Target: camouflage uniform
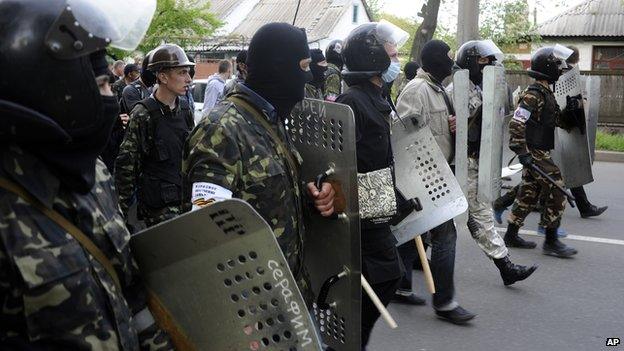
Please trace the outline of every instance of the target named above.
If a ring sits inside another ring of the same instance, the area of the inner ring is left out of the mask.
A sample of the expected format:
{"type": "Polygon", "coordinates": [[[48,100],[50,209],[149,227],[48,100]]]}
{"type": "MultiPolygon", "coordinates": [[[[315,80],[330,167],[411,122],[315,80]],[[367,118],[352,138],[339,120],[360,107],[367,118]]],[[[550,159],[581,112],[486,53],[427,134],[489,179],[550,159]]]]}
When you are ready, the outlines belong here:
{"type": "MultiPolygon", "coordinates": [[[[530,153],[533,158],[534,164],[545,172],[560,185],[564,186],[562,176],[560,171],[551,158],[550,151],[543,148],[536,148],[527,143],[528,133],[527,128],[528,123],[539,124],[551,117],[556,126],[567,129],[571,128],[562,118],[561,112],[555,100],[553,92],[548,88],[538,83],[533,83],[520,95],[519,106],[509,124],[510,136],[510,149],[519,154],[530,153]],[[546,111],[546,106],[554,106],[553,111],[546,111]],[[521,110],[528,111],[530,116],[522,115],[521,110]],[[546,116],[545,113],[554,113],[554,116],[546,116]]],[[[525,168],[522,174],[522,180],[508,222],[519,227],[523,225],[524,220],[536,204],[541,190],[546,192],[544,195],[546,200],[542,211],[539,225],[548,228],[558,228],[565,206],[565,197],[556,187],[536,172],[525,168]]]]}
{"type": "Polygon", "coordinates": [[[342,78],[340,70],[335,64],[328,63],[328,68],[325,74],[326,78],[325,89],[325,99],[332,101],[334,101],[338,95],[342,94],[342,78]]]}
{"type": "MultiPolygon", "coordinates": [[[[184,200],[187,206],[191,204],[193,183],[211,183],[231,191],[233,197],[245,200],[265,219],[272,229],[304,296],[307,291],[307,280],[303,265],[302,249],[304,234],[302,214],[303,208],[301,185],[298,178],[299,170],[290,169],[285,155],[280,152],[262,125],[257,122],[253,116],[244,109],[236,106],[228,100],[224,100],[214,107],[207,117],[202,119],[187,140],[184,152],[182,168],[184,180],[184,200]]],[[[290,148],[299,168],[303,160],[287,137],[283,122],[277,120],[273,107],[261,97],[242,84],[238,84],[232,93],[236,97],[243,99],[260,111],[290,148]]],[[[212,199],[195,200],[195,203],[209,203],[212,199]]]]}
{"type": "Polygon", "coordinates": [[[306,83],[305,88],[305,98],[316,99],[324,100],[324,94],[322,89],[317,87],[312,84],[308,83],[306,83]]]}
{"type": "Polygon", "coordinates": [[[100,160],[96,165],[96,182],[90,192],[83,195],[69,191],[60,186],[60,181],[41,161],[15,145],[1,149],[3,163],[0,169],[0,176],[22,186],[46,206],[52,208],[74,224],[101,249],[114,265],[123,287],[123,292],[119,290],[103,266],[84,249],[81,244],[33,206],[10,191],[0,188],[0,301],[2,308],[0,319],[0,343],[9,350],[139,350],[171,350],[169,338],[154,325],[138,335],[131,316],[146,306],[136,264],[131,257],[128,243],[130,236],[119,213],[109,172],[100,160]]]}
{"type": "MultiPolygon", "coordinates": [[[[161,142],[155,142],[155,136],[157,127],[146,106],[141,103],[135,106],[130,114],[130,120],[116,160],[114,177],[122,213],[127,217],[128,211],[138,191],[138,206],[137,210],[139,219],[143,219],[148,227],[174,217],[182,213],[180,203],[181,199],[178,193],[176,201],[158,207],[147,205],[147,196],[143,197],[141,189],[141,184],[145,185],[146,178],[153,177],[146,174],[146,165],[151,153],[166,154],[163,158],[162,167],[179,176],[179,159],[174,158],[166,148],[173,145],[163,146],[161,142]]],[[[174,141],[180,145],[172,147],[181,150],[192,125],[193,115],[187,116],[179,111],[182,103],[187,103],[182,99],[178,99],[178,106],[173,110],[158,101],[165,114],[159,118],[190,118],[190,121],[182,121],[178,123],[186,123],[187,130],[183,136],[174,141]]]]}

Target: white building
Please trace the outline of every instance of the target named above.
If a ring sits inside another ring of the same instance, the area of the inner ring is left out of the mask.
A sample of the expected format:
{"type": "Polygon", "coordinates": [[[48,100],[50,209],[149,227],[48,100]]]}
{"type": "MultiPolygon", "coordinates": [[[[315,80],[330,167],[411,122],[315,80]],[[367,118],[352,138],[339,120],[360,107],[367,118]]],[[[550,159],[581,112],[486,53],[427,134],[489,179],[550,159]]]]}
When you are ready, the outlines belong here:
{"type": "MultiPolygon", "coordinates": [[[[578,48],[580,56],[579,66],[580,70],[624,70],[624,0],[587,0],[582,3],[569,9],[539,25],[537,29],[543,41],[538,45],[532,45],[533,52],[541,46],[550,45],[557,43],[564,45],[572,45],[578,48]]],[[[514,55],[527,66],[531,56],[527,53],[514,55]]]]}
{"type": "MultiPolygon", "coordinates": [[[[311,48],[320,48],[324,50],[328,43],[334,39],[344,39],[352,29],[361,24],[372,21],[371,16],[364,0],[301,0],[297,11],[298,0],[210,0],[211,9],[224,24],[216,34],[215,38],[210,40],[199,51],[209,51],[236,52],[247,46],[252,36],[262,25],[272,22],[283,22],[292,23],[296,13],[295,26],[305,28],[311,48]]],[[[229,57],[232,55],[225,55],[221,57],[229,57]]]]}

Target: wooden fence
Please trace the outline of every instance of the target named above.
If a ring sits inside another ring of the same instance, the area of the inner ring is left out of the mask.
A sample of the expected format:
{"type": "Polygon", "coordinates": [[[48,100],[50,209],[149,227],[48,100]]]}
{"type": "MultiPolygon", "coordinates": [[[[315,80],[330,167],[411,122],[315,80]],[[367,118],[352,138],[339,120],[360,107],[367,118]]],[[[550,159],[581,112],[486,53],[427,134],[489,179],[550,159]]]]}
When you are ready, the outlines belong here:
{"type": "MultiPolygon", "coordinates": [[[[624,125],[624,72],[586,71],[581,71],[581,75],[596,75],[601,77],[601,94],[599,118],[599,123],[624,125]]],[[[519,86],[523,89],[533,80],[528,76],[526,71],[514,70],[507,70],[507,81],[510,87],[514,90],[519,86]]]]}

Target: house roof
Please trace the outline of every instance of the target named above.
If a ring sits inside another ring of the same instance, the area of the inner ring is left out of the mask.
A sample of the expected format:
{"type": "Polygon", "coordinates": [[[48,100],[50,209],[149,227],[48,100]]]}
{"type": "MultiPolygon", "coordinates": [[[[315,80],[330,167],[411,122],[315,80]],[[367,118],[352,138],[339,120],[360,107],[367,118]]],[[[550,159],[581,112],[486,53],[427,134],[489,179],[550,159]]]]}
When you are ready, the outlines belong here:
{"type": "Polygon", "coordinates": [[[241,2],[240,0],[203,0],[202,3],[208,2],[210,5],[210,12],[217,16],[221,20],[225,20],[227,16],[231,14],[241,2]]]}
{"type": "Polygon", "coordinates": [[[580,4],[571,8],[539,25],[537,29],[539,34],[544,37],[624,37],[624,1],[620,0],[586,0],[580,4]]]}
{"type": "MultiPolygon", "coordinates": [[[[300,5],[295,24],[296,26],[305,28],[309,42],[317,41],[328,37],[342,16],[347,10],[350,3],[346,1],[324,0],[301,0],[300,5]]],[[[285,22],[292,23],[297,6],[297,1],[287,0],[260,0],[249,14],[233,32],[234,33],[250,39],[254,34],[262,25],[272,22],[285,22]]]]}

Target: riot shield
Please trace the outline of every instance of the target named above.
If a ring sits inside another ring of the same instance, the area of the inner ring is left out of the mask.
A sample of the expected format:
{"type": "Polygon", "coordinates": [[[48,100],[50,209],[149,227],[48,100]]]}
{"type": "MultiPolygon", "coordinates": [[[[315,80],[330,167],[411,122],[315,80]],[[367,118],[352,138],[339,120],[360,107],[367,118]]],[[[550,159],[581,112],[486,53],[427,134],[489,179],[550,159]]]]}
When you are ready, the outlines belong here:
{"type": "Polygon", "coordinates": [[[601,76],[586,76],[586,97],[585,112],[587,125],[586,129],[589,143],[591,160],[594,161],[595,149],[595,144],[600,106],[601,76]]]}
{"type": "Polygon", "coordinates": [[[491,203],[500,196],[503,147],[504,121],[507,91],[507,86],[505,80],[505,71],[503,67],[491,66],[486,66],[483,71],[483,91],[481,147],[479,158],[478,191],[478,199],[483,202],[491,203]]]}
{"type": "Polygon", "coordinates": [[[355,124],[352,110],[346,105],[311,99],[305,99],[294,108],[286,125],[290,139],[302,157],[301,180],[307,182],[325,180],[332,183],[337,192],[335,207],[340,216],[326,218],[313,211],[305,216],[306,235],[304,244],[305,254],[305,264],[310,274],[312,288],[317,300],[313,306],[314,314],[318,322],[323,342],[336,351],[360,349],[361,268],[360,247],[360,226],[357,189],[357,164],[355,142],[355,124]]]}
{"type": "Polygon", "coordinates": [[[418,128],[416,117],[404,116],[393,119],[391,140],[394,154],[396,186],[406,199],[410,200],[415,199],[420,205],[421,210],[415,211],[410,214],[399,223],[392,227],[392,231],[400,245],[461,214],[467,210],[468,206],[467,201],[455,177],[442,152],[438,146],[428,126],[418,128]]]}
{"type": "Polygon", "coordinates": [[[131,242],[132,250],[150,292],[150,307],[159,323],[171,335],[178,346],[185,350],[249,350],[272,349],[321,350],[319,338],[300,292],[272,231],[266,222],[244,201],[233,199],[216,203],[207,207],[181,216],[145,230],[132,237],[131,242]]]}
{"type": "MultiPolygon", "coordinates": [[[[593,177],[591,166],[591,158],[587,131],[583,133],[577,128],[574,128],[569,132],[561,128],[557,128],[555,148],[552,153],[552,157],[554,161],[560,168],[566,187],[571,188],[580,186],[593,182],[593,177]]],[[[578,67],[574,67],[559,78],[555,85],[554,93],[558,104],[562,110],[567,106],[567,96],[575,96],[581,94],[582,90],[580,82],[580,72],[578,67]]]]}
{"type": "MultiPolygon", "coordinates": [[[[452,90],[453,102],[456,115],[455,152],[455,176],[465,196],[467,195],[468,159],[468,120],[470,116],[469,101],[469,91],[470,87],[469,74],[468,70],[463,69],[457,71],[453,76],[452,90]]],[[[467,221],[467,214],[460,215],[459,218],[463,224],[467,221]]]]}

